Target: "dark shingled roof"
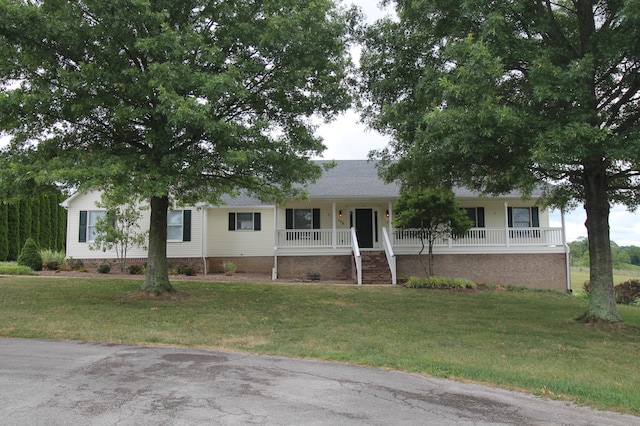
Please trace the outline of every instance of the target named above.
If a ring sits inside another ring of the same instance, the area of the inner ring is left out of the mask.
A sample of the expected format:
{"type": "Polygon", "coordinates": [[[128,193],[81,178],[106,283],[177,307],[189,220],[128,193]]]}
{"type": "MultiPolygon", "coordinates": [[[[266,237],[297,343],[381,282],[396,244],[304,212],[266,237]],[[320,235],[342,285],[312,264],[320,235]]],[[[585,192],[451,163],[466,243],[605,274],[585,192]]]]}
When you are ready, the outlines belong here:
{"type": "MultiPolygon", "coordinates": [[[[336,166],[324,172],[321,178],[316,182],[307,186],[307,190],[311,199],[393,199],[399,197],[399,186],[395,183],[385,184],[379,176],[375,161],[363,160],[335,160],[336,166]]],[[[256,198],[242,194],[234,198],[226,196],[222,198],[227,206],[255,206],[272,204],[262,202],[256,198]]],[[[455,188],[457,198],[474,198],[479,196],[478,192],[473,191],[463,188],[455,188]]],[[[520,198],[520,193],[515,191],[499,198],[520,198]]],[[[324,164],[331,161],[317,161],[318,164],[324,164]]],[[[532,196],[541,195],[538,190],[532,196]]]]}

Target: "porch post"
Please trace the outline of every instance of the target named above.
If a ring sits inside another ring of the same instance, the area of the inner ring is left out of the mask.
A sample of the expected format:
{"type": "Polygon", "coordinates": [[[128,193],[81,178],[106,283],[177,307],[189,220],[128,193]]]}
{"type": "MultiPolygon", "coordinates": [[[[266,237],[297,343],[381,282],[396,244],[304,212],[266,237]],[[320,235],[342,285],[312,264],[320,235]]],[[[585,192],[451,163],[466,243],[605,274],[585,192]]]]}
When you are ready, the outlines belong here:
{"type": "Polygon", "coordinates": [[[337,247],[337,243],[336,226],[336,204],[334,201],[332,204],[332,244],[334,251],[337,247]]]}
{"type": "Polygon", "coordinates": [[[392,202],[389,202],[388,205],[388,209],[389,215],[387,219],[388,219],[388,227],[390,232],[390,236],[394,235],[393,234],[393,211],[392,206],[393,206],[392,202]]]}
{"type": "Polygon", "coordinates": [[[506,246],[509,247],[510,245],[509,231],[508,206],[508,202],[504,201],[505,225],[505,238],[506,246]]]}

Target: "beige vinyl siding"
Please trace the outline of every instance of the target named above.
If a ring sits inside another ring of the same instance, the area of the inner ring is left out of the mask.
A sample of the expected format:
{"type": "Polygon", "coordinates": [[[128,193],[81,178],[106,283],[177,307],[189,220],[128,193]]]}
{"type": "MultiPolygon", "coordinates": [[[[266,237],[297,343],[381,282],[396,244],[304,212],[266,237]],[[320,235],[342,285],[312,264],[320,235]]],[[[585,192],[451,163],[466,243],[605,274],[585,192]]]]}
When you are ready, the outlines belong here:
{"type": "MultiPolygon", "coordinates": [[[[472,200],[466,199],[459,202],[460,207],[484,207],[485,215],[485,227],[490,228],[505,228],[507,225],[505,206],[505,200],[494,200],[482,199],[472,200]]],[[[535,206],[535,200],[526,200],[514,199],[512,200],[506,200],[508,207],[531,207],[535,206]]],[[[549,211],[546,209],[539,208],[539,221],[540,227],[545,228],[550,226],[549,211]]]]}
{"type": "MultiPolygon", "coordinates": [[[[388,210],[388,203],[352,200],[338,200],[335,207],[336,223],[336,229],[348,229],[350,226],[350,213],[358,209],[371,209],[378,212],[378,227],[389,227],[389,222],[385,212],[388,210]],[[342,211],[342,219],[339,218],[339,211],[342,211]]],[[[323,201],[319,202],[313,201],[311,202],[297,202],[289,203],[285,206],[279,206],[277,210],[277,229],[282,230],[286,229],[286,209],[309,209],[320,208],[320,229],[333,229],[333,203],[323,201]]]]}
{"type": "MultiPolygon", "coordinates": [[[[103,259],[111,259],[116,258],[115,250],[106,251],[98,250],[91,250],[92,242],[79,242],[79,231],[80,211],[90,211],[103,210],[96,207],[96,202],[100,202],[100,192],[91,192],[84,194],[79,194],[71,200],[68,207],[67,224],[67,257],[82,259],[90,258],[103,259]]],[[[180,258],[185,257],[202,257],[202,215],[201,211],[193,207],[185,207],[191,211],[191,242],[167,242],[167,256],[180,258]]],[[[147,250],[139,247],[130,247],[127,253],[127,258],[147,258],[147,250]]],[[[140,221],[140,232],[148,231],[150,219],[150,209],[143,209],[140,221]]]]}
{"type": "Polygon", "coordinates": [[[273,207],[230,207],[210,208],[207,213],[207,224],[208,234],[206,246],[207,257],[273,256],[275,240],[274,225],[274,212],[273,207]],[[236,213],[261,213],[261,230],[239,230],[229,231],[229,212],[236,213]]]}

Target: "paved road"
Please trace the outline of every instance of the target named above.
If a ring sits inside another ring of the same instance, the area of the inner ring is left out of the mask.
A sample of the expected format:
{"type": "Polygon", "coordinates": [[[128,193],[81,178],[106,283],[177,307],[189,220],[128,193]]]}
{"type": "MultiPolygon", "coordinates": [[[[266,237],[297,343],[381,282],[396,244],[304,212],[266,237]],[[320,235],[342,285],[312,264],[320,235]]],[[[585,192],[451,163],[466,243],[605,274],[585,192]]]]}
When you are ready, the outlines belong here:
{"type": "Polygon", "coordinates": [[[640,418],[576,407],[562,402],[542,400],[531,396],[482,386],[428,378],[412,374],[333,363],[236,353],[178,348],[138,347],[95,343],[17,339],[0,339],[0,425],[194,425],[199,424],[244,425],[484,425],[492,424],[527,425],[640,425],[640,418]]]}

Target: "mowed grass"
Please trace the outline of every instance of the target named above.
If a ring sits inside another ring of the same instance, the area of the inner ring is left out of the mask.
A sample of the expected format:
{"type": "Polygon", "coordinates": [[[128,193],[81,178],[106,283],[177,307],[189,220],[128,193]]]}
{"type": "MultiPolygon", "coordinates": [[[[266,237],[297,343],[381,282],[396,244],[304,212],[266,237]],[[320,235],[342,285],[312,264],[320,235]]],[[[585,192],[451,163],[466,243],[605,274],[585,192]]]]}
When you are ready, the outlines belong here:
{"type": "Polygon", "coordinates": [[[84,340],[149,345],[171,345],[244,351],[256,353],[325,359],[400,370],[459,380],[469,380],[561,399],[571,400],[598,408],[640,414],[640,308],[618,306],[627,326],[589,326],[574,321],[586,308],[586,300],[558,293],[493,291],[461,292],[384,287],[254,283],[174,282],[179,294],[166,298],[144,298],[138,291],[141,281],[122,279],[73,279],[33,277],[5,277],[0,280],[0,336],[84,340]]]}

